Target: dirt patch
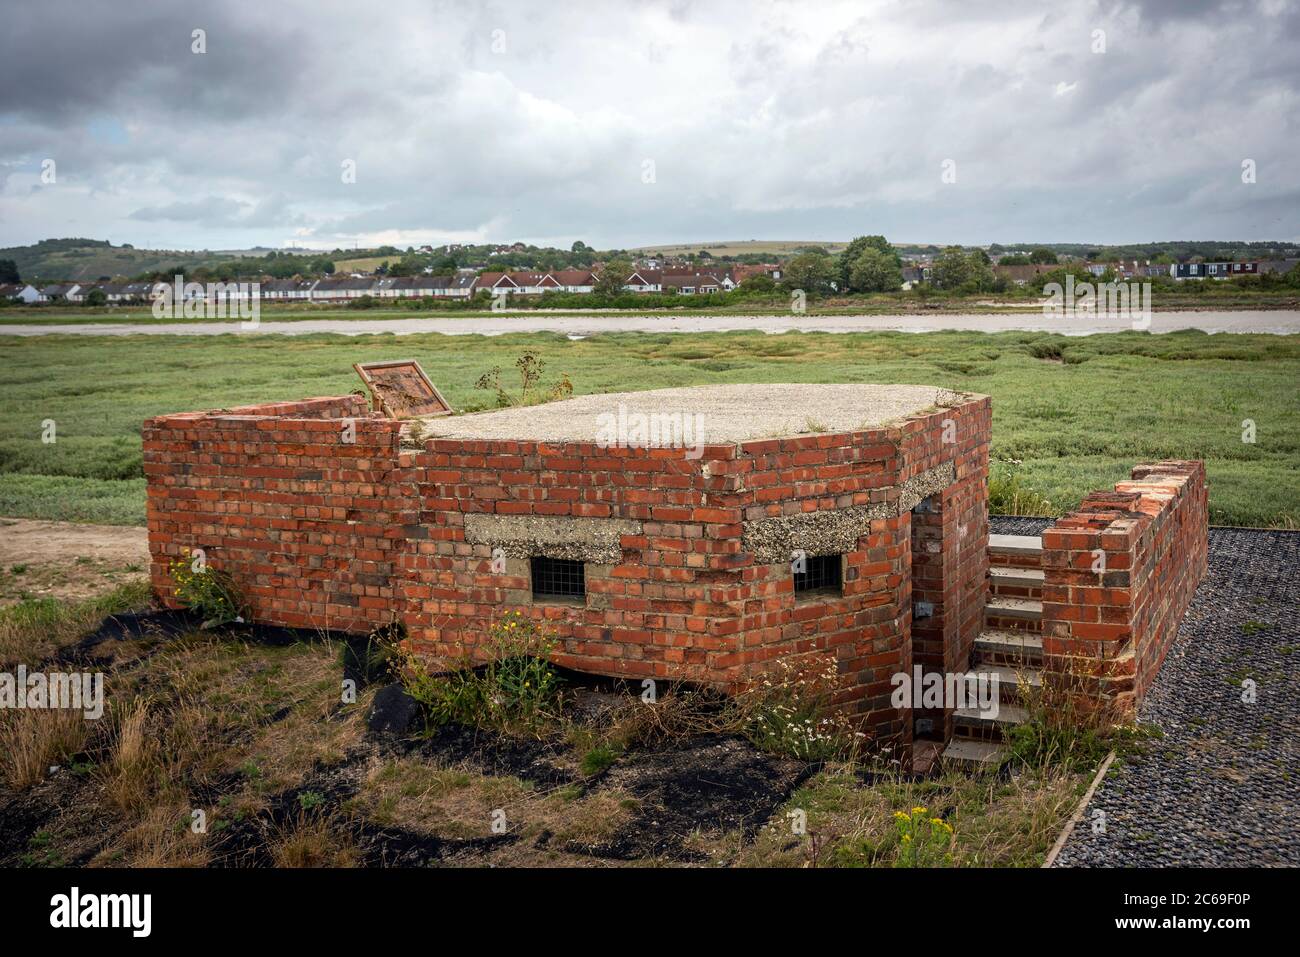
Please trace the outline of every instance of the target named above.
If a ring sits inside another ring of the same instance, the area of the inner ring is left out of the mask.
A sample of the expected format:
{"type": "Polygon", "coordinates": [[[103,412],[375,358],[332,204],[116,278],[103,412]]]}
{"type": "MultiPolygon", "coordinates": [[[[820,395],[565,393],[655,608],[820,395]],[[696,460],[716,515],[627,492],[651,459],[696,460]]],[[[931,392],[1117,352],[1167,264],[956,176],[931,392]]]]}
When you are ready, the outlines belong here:
{"type": "Polygon", "coordinates": [[[102,526],[7,518],[0,518],[0,604],[12,604],[27,598],[85,599],[147,573],[150,563],[146,529],[128,526],[102,526]]]}
{"type": "Polygon", "coordinates": [[[73,561],[79,557],[95,558],[122,564],[136,563],[148,564],[147,529],[131,526],[104,526],[9,518],[0,518],[0,562],[34,562],[53,563],[73,561]]]}

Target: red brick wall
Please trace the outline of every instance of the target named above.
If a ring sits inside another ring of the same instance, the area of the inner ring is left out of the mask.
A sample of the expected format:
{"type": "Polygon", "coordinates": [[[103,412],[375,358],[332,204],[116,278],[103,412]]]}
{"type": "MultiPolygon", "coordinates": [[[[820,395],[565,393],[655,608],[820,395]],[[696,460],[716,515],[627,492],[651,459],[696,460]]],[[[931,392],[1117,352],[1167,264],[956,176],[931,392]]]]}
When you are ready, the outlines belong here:
{"type": "Polygon", "coordinates": [[[1064,687],[1099,696],[1125,713],[1132,713],[1156,674],[1207,566],[1208,507],[1204,465],[1198,461],[1167,461],[1134,467],[1131,481],[1117,483],[1113,492],[1096,492],[1085,498],[1078,509],[1043,532],[1044,675],[1064,687]]]}
{"type": "Polygon", "coordinates": [[[361,632],[392,619],[394,607],[391,577],[396,554],[403,549],[415,513],[393,467],[396,461],[397,422],[369,417],[364,397],[348,396],[156,417],[144,422],[143,453],[147,487],[147,514],[154,590],[170,598],[169,561],[202,547],[211,565],[234,576],[255,620],[297,627],[361,632]],[[343,442],[344,417],[353,417],[356,443],[343,442]]]}
{"type": "MultiPolygon", "coordinates": [[[[910,478],[946,462],[954,463],[954,481],[927,501],[930,510],[912,514],[913,535],[910,606],[925,600],[935,605],[929,620],[913,620],[912,629],[915,662],[928,671],[955,673],[967,670],[974,643],[981,629],[987,592],[988,538],[987,486],[989,441],[991,433],[991,405],[986,398],[980,402],[936,413],[926,418],[913,420],[904,427],[904,449],[909,463],[905,474],[910,478]]],[[[917,715],[935,722],[930,736],[946,741],[952,733],[952,710],[917,715]]]]}

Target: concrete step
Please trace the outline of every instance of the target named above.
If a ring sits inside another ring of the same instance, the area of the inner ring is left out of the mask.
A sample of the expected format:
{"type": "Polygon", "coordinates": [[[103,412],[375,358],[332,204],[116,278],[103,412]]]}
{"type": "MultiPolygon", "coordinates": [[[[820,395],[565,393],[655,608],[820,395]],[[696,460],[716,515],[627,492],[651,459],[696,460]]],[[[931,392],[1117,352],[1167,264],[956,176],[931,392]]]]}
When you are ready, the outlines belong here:
{"type": "Polygon", "coordinates": [[[1042,629],[1042,602],[1035,599],[1027,599],[998,596],[988,598],[985,607],[985,623],[987,628],[993,630],[1025,630],[1037,632],[1042,629]]]}
{"type": "Polygon", "coordinates": [[[1036,568],[1041,567],[1042,553],[1042,541],[1040,536],[1022,536],[991,534],[988,539],[987,553],[991,567],[1021,567],[1036,568]]]}
{"type": "Polygon", "coordinates": [[[1018,567],[1007,567],[991,565],[989,569],[990,592],[993,596],[1041,599],[1045,575],[1042,569],[1018,567]]]}
{"type": "Polygon", "coordinates": [[[980,662],[971,669],[974,674],[996,675],[999,683],[999,695],[1002,702],[1015,703],[1021,698],[1021,691],[1041,687],[1041,670],[1033,667],[1015,667],[1008,665],[984,663],[980,662]]]}
{"type": "Polygon", "coordinates": [[[1004,618],[1014,618],[1030,620],[1036,619],[1041,620],[1042,614],[1042,601],[1034,599],[1026,599],[1007,597],[994,597],[987,600],[985,608],[986,614],[1004,618]]]}
{"type": "Polygon", "coordinates": [[[1022,630],[1018,631],[989,630],[981,633],[975,640],[975,656],[977,661],[985,663],[1036,668],[1041,665],[1042,659],[1043,641],[1040,634],[1022,630]]]}
{"type": "Polygon", "coordinates": [[[992,554],[1040,557],[1042,553],[1042,536],[1031,536],[991,534],[988,537],[988,551],[992,554]]]}
{"type": "Polygon", "coordinates": [[[954,713],[954,736],[958,739],[985,740],[1000,740],[1007,729],[1015,725],[1021,724],[1028,720],[1029,712],[1022,706],[1000,701],[996,715],[987,715],[973,707],[956,709],[954,713]]]}
{"type": "Polygon", "coordinates": [[[995,768],[1000,764],[1002,757],[1002,748],[997,744],[989,742],[958,738],[954,738],[945,749],[942,755],[943,760],[967,768],[995,768]]]}

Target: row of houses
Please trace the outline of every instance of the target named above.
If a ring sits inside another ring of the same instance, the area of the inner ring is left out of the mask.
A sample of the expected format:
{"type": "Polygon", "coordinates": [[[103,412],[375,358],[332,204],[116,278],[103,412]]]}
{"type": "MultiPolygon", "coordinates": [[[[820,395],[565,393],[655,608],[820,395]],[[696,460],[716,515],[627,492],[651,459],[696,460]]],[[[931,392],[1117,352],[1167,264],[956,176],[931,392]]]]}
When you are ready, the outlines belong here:
{"type": "MultiPolygon", "coordinates": [[[[527,271],[470,273],[466,271],[453,276],[378,277],[364,276],[274,280],[257,283],[256,295],[263,301],[333,302],[371,297],[378,299],[439,297],[466,298],[484,291],[490,295],[536,295],[548,292],[593,293],[598,276],[590,270],[559,270],[546,272],[527,271]]],[[[779,281],[782,269],[775,265],[715,267],[687,272],[673,272],[660,269],[635,269],[623,286],[629,292],[648,293],[671,292],[688,295],[730,291],[751,276],[765,275],[779,281]]],[[[84,303],[94,290],[102,291],[107,303],[147,302],[154,297],[155,283],[137,282],[132,283],[54,284],[39,288],[24,284],[0,286],[0,296],[29,303],[84,303]]],[[[244,298],[252,294],[249,284],[219,284],[216,292],[197,286],[183,286],[175,292],[175,298],[244,298]]]]}
{"type": "MultiPolygon", "coordinates": [[[[748,279],[763,276],[779,282],[783,275],[781,267],[775,264],[755,264],[697,268],[693,270],[639,267],[634,269],[624,284],[624,290],[640,293],[672,292],[683,295],[706,294],[731,291],[748,279]]],[[[551,272],[486,272],[476,277],[473,291],[486,290],[490,293],[539,294],[551,291],[558,292],[589,293],[595,289],[597,274],[587,270],[560,270],[551,272]]]]}
{"type": "MultiPolygon", "coordinates": [[[[1110,272],[1120,279],[1129,281],[1168,276],[1176,280],[1197,279],[1226,279],[1258,276],[1269,273],[1286,274],[1300,262],[1300,258],[1280,260],[1195,262],[1191,263],[1157,264],[1136,261],[1112,262],[1089,262],[1082,264],[1083,268],[1094,276],[1100,277],[1110,272]]],[[[1019,285],[1024,285],[1042,275],[1070,265],[1069,263],[995,266],[994,271],[1019,285]]]]}
{"type": "Polygon", "coordinates": [[[27,283],[9,284],[0,284],[0,298],[15,300],[28,304],[68,302],[82,304],[93,289],[104,292],[106,302],[117,303],[144,301],[149,300],[154,283],[144,282],[127,283],[97,283],[84,285],[75,283],[58,283],[37,287],[27,283]]]}
{"type": "MultiPolygon", "coordinates": [[[[584,294],[594,292],[598,281],[597,274],[589,270],[557,270],[553,271],[489,271],[478,274],[460,274],[453,276],[420,276],[393,278],[373,277],[334,278],[315,280],[276,280],[261,285],[261,298],[269,300],[336,301],[370,297],[380,299],[438,297],[462,298],[481,293],[492,295],[539,295],[547,292],[584,294]]],[[[629,292],[652,293],[672,291],[682,294],[704,294],[734,289],[745,276],[738,280],[731,269],[702,271],[690,273],[665,273],[660,270],[639,269],[632,272],[623,287],[629,292]]],[[[779,279],[779,267],[771,267],[779,279]]]]}

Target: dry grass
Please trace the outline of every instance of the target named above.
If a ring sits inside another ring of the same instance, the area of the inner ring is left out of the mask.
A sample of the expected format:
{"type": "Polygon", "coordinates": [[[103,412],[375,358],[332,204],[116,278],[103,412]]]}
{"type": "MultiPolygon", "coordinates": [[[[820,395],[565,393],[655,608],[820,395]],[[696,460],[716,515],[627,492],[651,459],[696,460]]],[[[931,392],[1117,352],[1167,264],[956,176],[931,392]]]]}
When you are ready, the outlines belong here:
{"type": "Polygon", "coordinates": [[[1014,766],[1042,772],[1055,768],[1076,772],[1094,770],[1112,748],[1126,751],[1141,746],[1141,740],[1152,733],[1152,729],[1131,724],[1126,716],[1115,710],[1112,702],[1102,697],[1100,684],[1088,671],[1090,663],[1076,659],[1059,659],[1050,664],[1058,673],[1055,678],[1036,687],[1021,682],[1018,702],[1027,712],[1026,721],[1010,729],[1006,742],[1014,766]]]}
{"type": "Polygon", "coordinates": [[[735,730],[734,715],[728,714],[718,696],[710,692],[691,689],[675,684],[662,690],[653,704],[643,702],[638,697],[628,696],[622,704],[612,708],[594,722],[568,727],[569,741],[580,751],[584,752],[596,747],[603,747],[619,753],[630,749],[650,747],[700,734],[721,733],[735,730]]]}
{"type": "MultiPolygon", "coordinates": [[[[242,768],[256,765],[258,791],[277,791],[297,786],[315,765],[337,763],[360,738],[363,724],[333,714],[340,704],[341,681],[336,662],[336,649],[327,643],[281,647],[254,646],[206,633],[174,639],[133,682],[165,700],[159,734],[168,778],[202,785],[242,768]]],[[[373,693],[365,693],[347,715],[363,713],[373,693]]]]}
{"type": "Polygon", "coordinates": [[[191,825],[191,809],[177,804],[154,806],[147,810],[140,821],[126,830],[91,863],[109,866],[129,865],[135,867],[206,867],[212,862],[206,834],[193,832],[191,825]]]}
{"type": "Polygon", "coordinates": [[[328,818],[310,815],[304,812],[290,825],[280,828],[268,847],[276,867],[284,868],[332,868],[357,866],[357,852],[354,844],[348,836],[332,824],[328,818]]]}
{"type": "Polygon", "coordinates": [[[510,825],[517,824],[528,818],[523,809],[534,797],[532,785],[514,777],[484,775],[466,768],[445,766],[419,758],[398,758],[372,766],[350,808],[375,822],[443,838],[464,839],[490,835],[493,811],[503,810],[510,825]]]}
{"type": "Polygon", "coordinates": [[[696,846],[719,860],[741,866],[770,866],[891,867],[898,862],[900,845],[894,815],[919,806],[947,821],[955,831],[950,848],[953,866],[1039,866],[1085,789],[1088,775],[1053,772],[1019,775],[1005,781],[992,775],[947,774],[940,778],[915,781],[897,779],[866,786],[844,765],[819,772],[779,810],[749,846],[738,846],[734,839],[701,843],[696,846]],[[799,810],[806,815],[807,834],[795,835],[790,814],[799,810]]]}
{"type": "Polygon", "coordinates": [[[516,834],[524,845],[548,831],[552,848],[560,848],[571,842],[590,846],[609,839],[631,818],[635,803],[628,795],[616,789],[600,790],[583,795],[577,787],[539,788],[515,777],[486,775],[465,767],[440,765],[423,758],[405,757],[377,763],[371,768],[356,798],[349,805],[349,810],[373,822],[451,840],[482,838],[498,833],[516,834]],[[503,813],[505,832],[493,832],[494,813],[503,813]]]}
{"type": "Polygon", "coordinates": [[[114,724],[108,759],[101,771],[106,795],[119,811],[132,816],[143,814],[152,806],[157,784],[162,772],[161,750],[151,728],[148,702],[137,698],[113,715],[114,724]]]}
{"type": "Polygon", "coordinates": [[[88,725],[81,711],[58,709],[23,710],[0,710],[0,774],[8,786],[17,789],[31,788],[43,780],[51,767],[84,750],[90,733],[88,725]]]}

